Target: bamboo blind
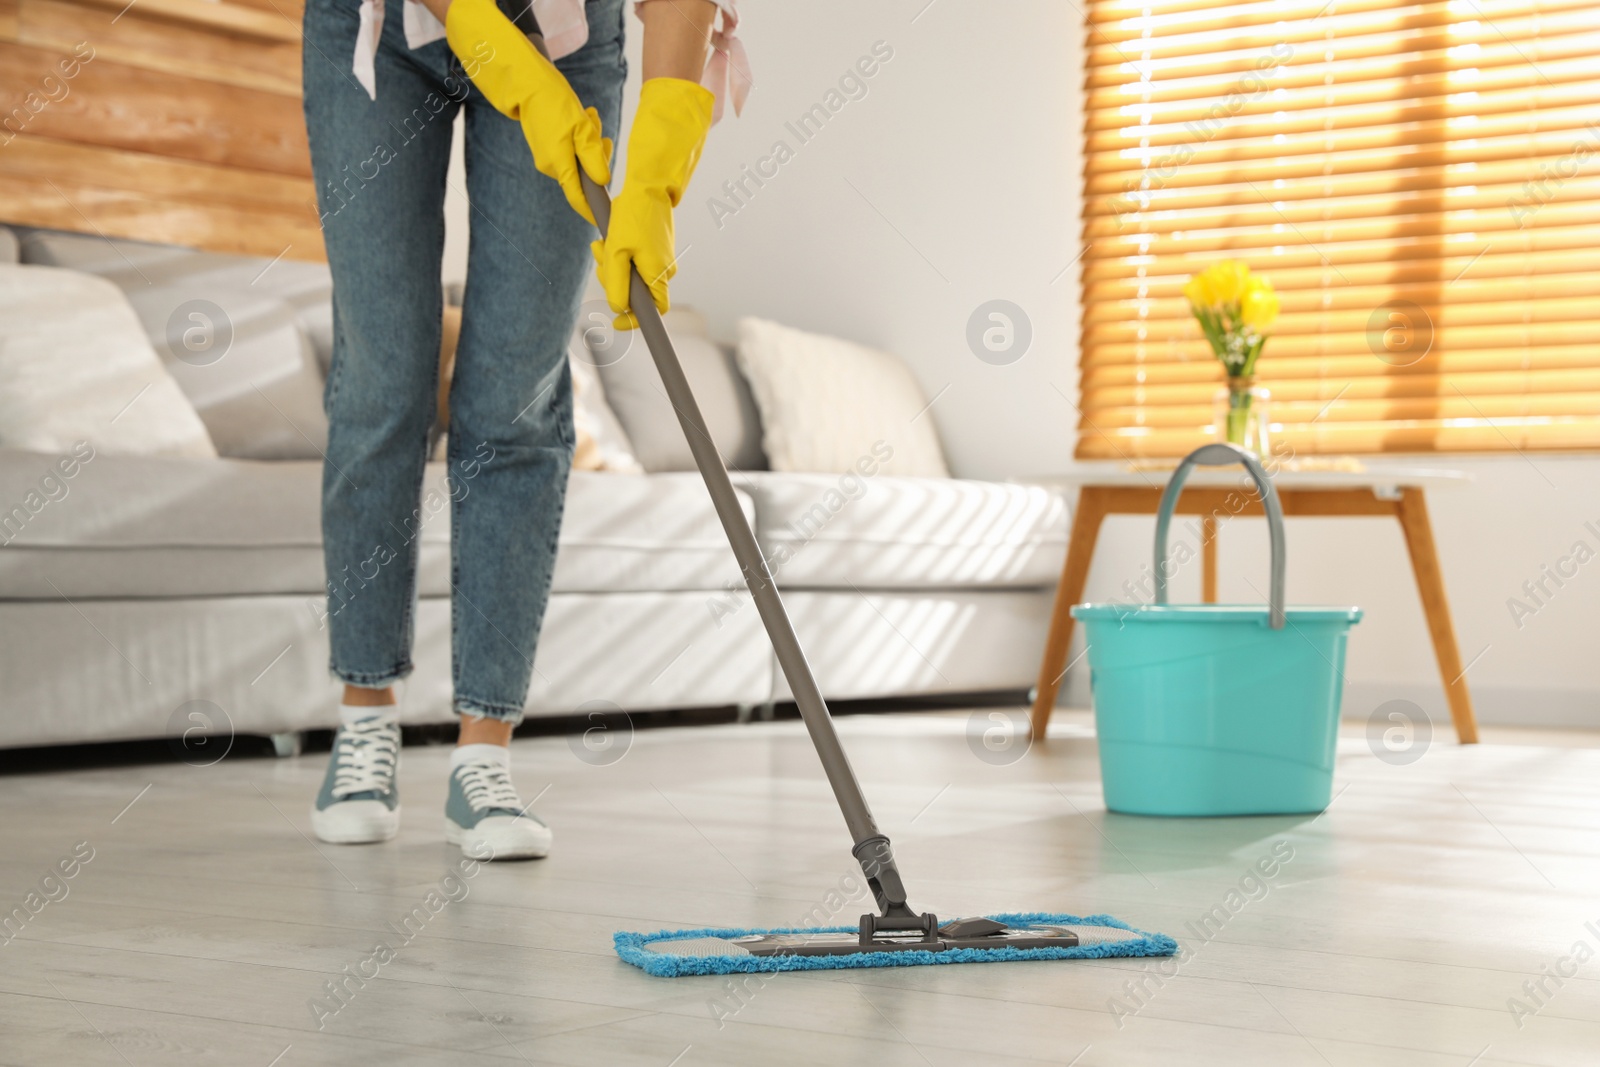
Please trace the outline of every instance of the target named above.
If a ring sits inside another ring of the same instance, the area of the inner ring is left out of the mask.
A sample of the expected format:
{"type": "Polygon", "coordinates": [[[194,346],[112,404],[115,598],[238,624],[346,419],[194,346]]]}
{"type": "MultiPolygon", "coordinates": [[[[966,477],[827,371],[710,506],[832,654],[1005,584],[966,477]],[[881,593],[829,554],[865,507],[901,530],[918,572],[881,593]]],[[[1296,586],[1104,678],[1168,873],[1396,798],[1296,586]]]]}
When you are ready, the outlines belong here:
{"type": "Polygon", "coordinates": [[[1257,382],[1270,388],[1274,439],[1300,453],[1593,448],[1600,445],[1600,57],[1600,0],[1257,0],[1218,7],[1212,0],[1090,0],[1088,11],[1080,457],[1180,455],[1211,436],[1212,399],[1223,378],[1180,292],[1183,281],[1217,259],[1240,258],[1279,289],[1283,311],[1258,367],[1257,382]]]}

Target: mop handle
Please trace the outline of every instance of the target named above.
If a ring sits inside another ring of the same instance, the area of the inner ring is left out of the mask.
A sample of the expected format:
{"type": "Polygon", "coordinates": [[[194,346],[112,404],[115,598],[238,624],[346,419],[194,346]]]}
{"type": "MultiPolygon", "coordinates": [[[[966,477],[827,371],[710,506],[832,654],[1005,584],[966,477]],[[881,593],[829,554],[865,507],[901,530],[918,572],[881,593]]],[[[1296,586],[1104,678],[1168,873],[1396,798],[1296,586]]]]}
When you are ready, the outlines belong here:
{"type": "MultiPolygon", "coordinates": [[[[760,549],[644,279],[635,266],[631,269],[630,304],[731,546],[855,844],[854,852],[883,904],[883,890],[896,911],[904,909],[905,896],[886,836],[878,829],[760,549]]],[[[580,182],[603,239],[608,230],[611,200],[607,191],[579,168],[580,182]]],[[[546,59],[548,51],[529,7],[515,20],[546,59]]]]}
{"type": "Polygon", "coordinates": [[[1167,604],[1167,586],[1166,569],[1168,532],[1172,515],[1186,479],[1194,466],[1225,466],[1237,463],[1244,466],[1256,485],[1269,526],[1271,551],[1271,570],[1269,604],[1269,626],[1281,630],[1285,624],[1285,577],[1286,563],[1285,536],[1281,506],[1276,490],[1257,457],[1247,450],[1229,443],[1212,443],[1195,450],[1181,461],[1168,482],[1158,507],[1154,551],[1155,573],[1155,604],[1167,604]]]}
{"type": "MultiPolygon", "coordinates": [[[[881,835],[866,802],[754,534],[679,361],[646,282],[635,267],[630,270],[630,304],[732,548],[805,723],[815,745],[853,838],[858,842],[881,835]]],[[[609,226],[610,195],[579,169],[584,191],[603,238],[609,226]]]]}
{"type": "MultiPolygon", "coordinates": [[[[853,852],[864,871],[876,899],[886,915],[909,915],[905,894],[887,837],[878,829],[755,536],[745,514],[648,288],[636,266],[630,270],[630,304],[709,494],[854,842],[853,852]]],[[[607,232],[610,209],[609,194],[579,169],[581,182],[602,236],[607,232]]]]}

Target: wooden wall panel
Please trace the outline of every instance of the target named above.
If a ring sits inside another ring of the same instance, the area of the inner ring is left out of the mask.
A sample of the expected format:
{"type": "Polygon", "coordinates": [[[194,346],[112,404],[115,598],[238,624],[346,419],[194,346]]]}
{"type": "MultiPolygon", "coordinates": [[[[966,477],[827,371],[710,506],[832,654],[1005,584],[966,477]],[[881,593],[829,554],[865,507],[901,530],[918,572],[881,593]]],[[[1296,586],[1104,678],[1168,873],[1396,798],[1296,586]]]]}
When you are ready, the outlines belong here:
{"type": "Polygon", "coordinates": [[[304,7],[304,0],[229,0],[233,5],[255,9],[276,14],[290,21],[298,29],[303,19],[304,7]]]}
{"type": "MultiPolygon", "coordinates": [[[[241,4],[236,0],[137,0],[137,4],[123,0],[75,0],[79,6],[103,10],[110,15],[109,23],[114,24],[136,12],[177,25],[204,27],[220,33],[280,40],[294,40],[300,36],[300,18],[303,7],[297,6],[291,10],[274,0],[258,5],[241,4]]],[[[24,8],[30,0],[21,0],[24,8]]]]}
{"type": "Polygon", "coordinates": [[[94,232],[151,241],[190,244],[210,250],[306,259],[324,258],[320,232],[308,182],[294,178],[213,166],[95,146],[77,145],[22,135],[0,150],[6,165],[0,169],[0,203],[6,204],[8,220],[59,229],[94,232]]]}
{"type": "Polygon", "coordinates": [[[4,150],[8,159],[7,174],[36,180],[93,178],[104,182],[203,203],[293,215],[310,209],[308,184],[299,178],[246,171],[97,146],[78,145],[26,135],[15,138],[4,150]]]}
{"type": "MultiPolygon", "coordinates": [[[[202,79],[119,64],[96,54],[69,83],[66,98],[43,107],[19,132],[70,142],[111,147],[173,158],[309,178],[310,168],[303,114],[298,97],[216,83],[202,79]]],[[[0,85],[37,85],[67,52],[0,43],[0,85]]]]}
{"type": "Polygon", "coordinates": [[[72,185],[54,181],[40,182],[0,175],[0,198],[29,225],[163,243],[174,243],[220,252],[314,260],[325,259],[315,212],[302,218],[276,217],[248,210],[204,204],[97,185],[72,185]]]}
{"type": "Polygon", "coordinates": [[[154,0],[141,0],[111,24],[112,12],[74,0],[21,0],[17,39],[23,44],[69,52],[78,42],[92,40],[97,59],[224,84],[269,91],[299,99],[300,89],[300,38],[298,28],[279,15],[199,0],[183,0],[185,4],[212,9],[231,9],[250,19],[249,32],[178,21],[148,7],[154,0]]]}
{"type": "Polygon", "coordinates": [[[0,0],[0,221],[195,246],[211,250],[317,260],[323,257],[299,93],[301,3],[288,0],[140,0],[130,8],[124,0],[0,0]],[[73,77],[62,78],[58,64],[76,53],[81,59],[73,77]]]}

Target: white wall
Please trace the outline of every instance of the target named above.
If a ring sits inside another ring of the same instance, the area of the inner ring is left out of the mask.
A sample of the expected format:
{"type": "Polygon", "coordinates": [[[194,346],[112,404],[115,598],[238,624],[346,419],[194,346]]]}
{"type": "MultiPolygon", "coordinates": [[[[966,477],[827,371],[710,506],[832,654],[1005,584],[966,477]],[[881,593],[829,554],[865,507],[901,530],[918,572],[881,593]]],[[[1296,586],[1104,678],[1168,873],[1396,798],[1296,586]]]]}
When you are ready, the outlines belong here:
{"type": "MultiPolygon", "coordinates": [[[[931,411],[955,472],[966,477],[1023,477],[1057,470],[1070,461],[1074,438],[1079,240],[1081,35],[1077,8],[1051,0],[894,0],[886,2],[744,0],[744,33],[758,83],[742,118],[727,117],[714,131],[678,220],[682,264],[672,298],[706,311],[715,333],[731,340],[738,316],[753,314],[878,345],[906,357],[930,397],[944,389],[931,411]],[[997,297],[1022,306],[1034,330],[1030,350],[1013,365],[994,366],[975,358],[966,341],[967,320],[977,306],[997,297]],[[839,77],[880,40],[893,50],[858,100],[850,100],[804,145],[787,126],[838,86],[839,77]],[[721,185],[770,154],[781,139],[795,154],[741,206],[728,199],[721,185]],[[738,208],[718,224],[708,199],[738,208]]],[[[1483,720],[1600,725],[1600,558],[1584,566],[1518,629],[1506,604],[1522,587],[1582,541],[1600,553],[1600,458],[1514,455],[1444,460],[1475,474],[1471,486],[1433,495],[1433,520],[1464,658],[1479,657],[1468,673],[1483,720]]],[[[1398,527],[1377,520],[1290,520],[1290,601],[1359,603],[1367,617],[1351,634],[1346,713],[1361,718],[1389,698],[1419,702],[1442,728],[1448,716],[1398,527]]],[[[1115,597],[1150,553],[1151,521],[1124,517],[1108,524],[1089,583],[1090,598],[1115,597]]],[[[1222,535],[1223,599],[1250,600],[1264,573],[1265,532],[1258,521],[1242,520],[1222,535]]],[[[1086,703],[1086,672],[1075,671],[1066,698],[1086,703]]],[[[1181,577],[1175,594],[1198,597],[1197,575],[1181,577]]]]}
{"type": "Polygon", "coordinates": [[[708,312],[713,330],[731,339],[738,316],[753,314],[870,343],[907,357],[930,398],[946,389],[930,410],[957,474],[977,477],[1049,472],[1071,455],[1074,415],[1056,386],[1072,396],[1075,377],[1077,227],[1079,50],[1075,8],[1058,0],[1010,0],[1001,6],[970,0],[781,3],[755,0],[741,8],[757,86],[741,119],[727,118],[715,129],[679,218],[680,247],[688,247],[673,295],[708,312]],[[1017,363],[997,367],[976,359],[966,343],[967,320],[977,306],[996,297],[1018,304],[1032,321],[1032,347],[1017,363]],[[838,79],[881,40],[894,54],[869,81],[865,98],[849,102],[805,145],[786,127],[838,86],[838,79]],[[781,139],[796,153],[736,214],[714,222],[710,197],[728,201],[721,185],[769,154],[781,139]]]}

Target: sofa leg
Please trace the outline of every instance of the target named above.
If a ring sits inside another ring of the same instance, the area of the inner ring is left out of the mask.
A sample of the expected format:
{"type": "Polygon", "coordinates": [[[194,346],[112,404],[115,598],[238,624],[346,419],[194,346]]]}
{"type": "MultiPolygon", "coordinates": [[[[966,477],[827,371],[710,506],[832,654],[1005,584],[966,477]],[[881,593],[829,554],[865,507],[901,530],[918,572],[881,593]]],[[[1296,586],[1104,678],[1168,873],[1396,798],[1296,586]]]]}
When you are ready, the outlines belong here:
{"type": "Polygon", "coordinates": [[[300,731],[289,731],[270,735],[277,758],[292,758],[297,757],[302,753],[304,734],[300,731]]]}
{"type": "Polygon", "coordinates": [[[752,703],[741,704],[737,705],[737,721],[742,724],[749,723],[758,719],[764,722],[770,722],[775,720],[775,702],[767,701],[758,704],[752,703]]]}

